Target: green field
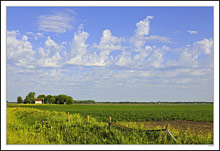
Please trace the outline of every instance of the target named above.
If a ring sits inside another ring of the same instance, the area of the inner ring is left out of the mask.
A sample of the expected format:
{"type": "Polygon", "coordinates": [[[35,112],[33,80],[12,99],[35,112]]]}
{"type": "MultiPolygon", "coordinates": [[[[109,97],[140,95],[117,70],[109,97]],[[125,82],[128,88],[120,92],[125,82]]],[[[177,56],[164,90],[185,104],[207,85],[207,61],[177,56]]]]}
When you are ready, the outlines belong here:
{"type": "Polygon", "coordinates": [[[192,121],[213,122],[213,104],[190,104],[184,105],[180,104],[176,105],[172,104],[166,105],[154,105],[156,104],[150,105],[133,105],[127,104],[129,105],[118,105],[120,104],[113,105],[109,105],[104,104],[98,105],[48,105],[8,105],[11,106],[17,106],[33,108],[42,110],[51,111],[60,111],[74,113],[78,113],[85,118],[88,114],[89,115],[95,118],[99,121],[107,121],[108,117],[111,116],[113,121],[150,121],[173,120],[188,120],[192,121]]]}
{"type": "Polygon", "coordinates": [[[213,144],[213,104],[198,104],[176,105],[172,104],[166,105],[155,104],[141,105],[121,105],[117,104],[111,105],[102,104],[88,105],[55,105],[13,104],[7,105],[7,144],[213,144]],[[170,131],[177,141],[174,141],[169,135],[165,135],[163,131],[146,133],[144,130],[165,128],[167,122],[172,123],[170,131]],[[109,116],[113,117],[111,121],[130,128],[136,129],[136,131],[113,127],[109,131],[108,122],[108,118],[109,116]],[[90,115],[90,124],[86,123],[86,115],[90,115]],[[67,112],[70,112],[70,121],[67,120],[67,112]]]}

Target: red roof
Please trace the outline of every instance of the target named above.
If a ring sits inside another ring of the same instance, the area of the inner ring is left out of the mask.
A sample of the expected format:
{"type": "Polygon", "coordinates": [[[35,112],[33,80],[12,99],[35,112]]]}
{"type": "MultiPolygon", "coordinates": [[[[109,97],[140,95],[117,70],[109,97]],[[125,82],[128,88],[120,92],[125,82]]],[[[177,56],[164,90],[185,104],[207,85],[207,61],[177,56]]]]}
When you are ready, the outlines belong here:
{"type": "Polygon", "coordinates": [[[40,99],[35,99],[35,101],[43,101],[40,99]]]}

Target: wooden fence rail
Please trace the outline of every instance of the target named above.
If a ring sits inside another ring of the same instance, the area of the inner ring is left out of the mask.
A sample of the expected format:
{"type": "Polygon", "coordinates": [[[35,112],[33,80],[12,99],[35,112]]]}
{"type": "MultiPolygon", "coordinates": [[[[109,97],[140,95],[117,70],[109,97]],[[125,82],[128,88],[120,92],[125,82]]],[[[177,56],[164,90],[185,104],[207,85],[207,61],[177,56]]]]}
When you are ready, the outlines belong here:
{"type": "Polygon", "coordinates": [[[177,141],[174,136],[173,136],[169,130],[169,124],[168,122],[165,129],[150,130],[146,130],[138,129],[131,128],[124,126],[114,123],[111,122],[111,117],[109,117],[109,130],[111,130],[111,126],[119,127],[125,129],[136,131],[140,131],[151,132],[161,131],[165,131],[165,134],[163,136],[163,141],[166,142],[167,136],[168,134],[172,137],[175,142],[177,142],[177,141]]]}
{"type": "Polygon", "coordinates": [[[139,131],[152,132],[161,131],[165,131],[168,129],[162,129],[152,130],[148,130],[136,129],[123,126],[115,123],[111,123],[112,126],[114,126],[126,129],[130,130],[139,131]]]}
{"type": "MultiPolygon", "coordinates": [[[[172,137],[175,142],[177,142],[177,141],[174,136],[173,136],[169,130],[169,124],[168,122],[165,129],[149,130],[137,129],[131,128],[124,126],[123,126],[119,124],[113,123],[110,115],[109,119],[109,123],[108,121],[109,125],[109,130],[111,130],[111,126],[119,127],[124,129],[136,131],[140,131],[151,132],[161,131],[165,131],[165,134],[163,136],[163,141],[166,142],[166,139],[168,134],[172,137]]],[[[90,124],[90,117],[91,116],[87,115],[86,122],[86,124],[90,124]]],[[[69,112],[67,112],[67,121],[70,122],[70,119],[69,112]]]]}
{"type": "Polygon", "coordinates": [[[169,135],[172,137],[175,142],[177,142],[177,141],[173,135],[172,135],[170,131],[168,131],[169,135]]]}

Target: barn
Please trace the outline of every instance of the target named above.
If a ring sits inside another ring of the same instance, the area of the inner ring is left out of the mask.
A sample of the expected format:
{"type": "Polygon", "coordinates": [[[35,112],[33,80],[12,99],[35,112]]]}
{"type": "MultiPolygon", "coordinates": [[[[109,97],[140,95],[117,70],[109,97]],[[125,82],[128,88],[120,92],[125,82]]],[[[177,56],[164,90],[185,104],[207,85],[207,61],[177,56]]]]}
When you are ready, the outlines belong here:
{"type": "Polygon", "coordinates": [[[42,104],[42,100],[40,99],[35,99],[35,104],[42,104]]]}

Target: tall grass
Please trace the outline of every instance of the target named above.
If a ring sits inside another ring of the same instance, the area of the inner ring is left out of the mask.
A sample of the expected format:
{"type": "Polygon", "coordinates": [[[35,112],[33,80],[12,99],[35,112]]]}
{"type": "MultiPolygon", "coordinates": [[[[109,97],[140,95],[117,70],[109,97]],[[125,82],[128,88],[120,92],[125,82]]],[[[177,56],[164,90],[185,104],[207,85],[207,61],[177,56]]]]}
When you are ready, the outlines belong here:
{"type": "Polygon", "coordinates": [[[212,144],[213,140],[212,135],[208,136],[200,136],[188,133],[184,133],[174,129],[171,130],[172,134],[177,138],[178,142],[174,142],[172,138],[168,136],[166,142],[163,141],[164,132],[154,132],[146,133],[143,131],[133,131],[116,128],[112,127],[110,132],[108,128],[108,123],[100,122],[93,118],[90,118],[90,124],[87,124],[85,118],[80,116],[80,114],[70,114],[70,120],[68,123],[66,112],[46,111],[42,111],[37,109],[29,108],[15,107],[7,108],[7,144],[165,144],[173,144],[177,143],[184,144],[212,144]]]}

